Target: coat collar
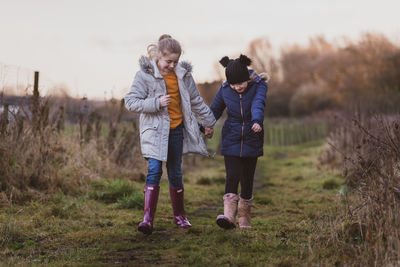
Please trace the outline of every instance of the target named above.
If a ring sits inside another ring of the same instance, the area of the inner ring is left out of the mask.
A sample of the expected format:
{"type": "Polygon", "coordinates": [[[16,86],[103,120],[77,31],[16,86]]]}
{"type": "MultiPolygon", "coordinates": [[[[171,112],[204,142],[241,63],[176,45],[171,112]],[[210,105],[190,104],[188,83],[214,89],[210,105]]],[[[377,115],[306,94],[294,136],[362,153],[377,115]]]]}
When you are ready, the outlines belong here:
{"type": "MultiPolygon", "coordinates": [[[[156,78],[162,79],[163,77],[159,71],[156,63],[155,60],[149,58],[144,56],[142,56],[139,60],[139,64],[142,71],[144,71],[144,72],[152,75],[156,78]]],[[[176,76],[177,74],[178,79],[183,79],[183,77],[187,74],[192,72],[192,65],[188,62],[184,61],[180,61],[176,67],[175,70],[176,76]]]]}

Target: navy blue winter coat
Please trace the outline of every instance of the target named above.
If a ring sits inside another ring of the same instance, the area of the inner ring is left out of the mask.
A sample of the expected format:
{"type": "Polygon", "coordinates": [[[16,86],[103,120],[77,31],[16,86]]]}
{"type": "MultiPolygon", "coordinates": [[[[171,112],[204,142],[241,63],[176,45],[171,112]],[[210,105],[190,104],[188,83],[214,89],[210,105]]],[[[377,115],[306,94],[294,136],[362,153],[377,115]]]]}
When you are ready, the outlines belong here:
{"type": "MultiPolygon", "coordinates": [[[[255,133],[251,128],[256,121],[263,129],[264,111],[266,100],[266,95],[268,87],[267,83],[259,77],[255,76],[248,86],[247,90],[240,94],[230,87],[229,82],[224,82],[219,89],[211,105],[211,109],[216,119],[220,118],[226,107],[227,111],[227,118],[222,129],[222,137],[221,154],[225,155],[243,157],[257,157],[263,155],[264,129],[259,133],[255,133]]],[[[249,74],[253,74],[252,69],[249,74]]]]}

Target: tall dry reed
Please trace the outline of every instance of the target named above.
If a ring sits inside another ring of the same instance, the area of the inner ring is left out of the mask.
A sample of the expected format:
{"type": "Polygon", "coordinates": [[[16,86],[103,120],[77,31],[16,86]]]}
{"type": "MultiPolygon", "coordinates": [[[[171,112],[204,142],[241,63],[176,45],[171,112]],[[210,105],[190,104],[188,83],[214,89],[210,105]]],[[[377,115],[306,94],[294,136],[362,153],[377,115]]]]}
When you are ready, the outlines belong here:
{"type": "MultiPolygon", "coordinates": [[[[65,124],[65,109],[60,100],[53,102],[51,98],[41,98],[38,92],[32,95],[30,102],[21,105],[17,114],[8,111],[7,104],[0,116],[0,199],[2,203],[19,202],[39,197],[43,198],[50,193],[62,191],[67,194],[81,193],[88,189],[92,180],[120,178],[137,179],[143,179],[144,159],[136,156],[139,152],[139,147],[135,123],[121,122],[122,108],[116,122],[111,130],[113,138],[108,135],[102,134],[102,125],[107,123],[94,111],[90,114],[88,120],[85,113],[77,113],[78,124],[65,124]],[[72,134],[64,133],[72,129],[78,129],[78,131],[72,130],[72,134]],[[119,125],[124,125],[124,129],[119,129],[119,125]]],[[[81,105],[88,105],[86,101],[81,101],[81,105]]],[[[116,120],[110,116],[110,121],[116,120]]]]}
{"type": "Polygon", "coordinates": [[[343,196],[344,204],[344,209],[340,212],[338,217],[332,220],[331,236],[329,245],[334,246],[341,254],[346,263],[359,266],[397,266],[400,262],[400,116],[380,116],[376,115],[371,117],[360,117],[352,119],[352,124],[342,125],[331,136],[330,147],[343,157],[344,175],[348,190],[343,196]]]}

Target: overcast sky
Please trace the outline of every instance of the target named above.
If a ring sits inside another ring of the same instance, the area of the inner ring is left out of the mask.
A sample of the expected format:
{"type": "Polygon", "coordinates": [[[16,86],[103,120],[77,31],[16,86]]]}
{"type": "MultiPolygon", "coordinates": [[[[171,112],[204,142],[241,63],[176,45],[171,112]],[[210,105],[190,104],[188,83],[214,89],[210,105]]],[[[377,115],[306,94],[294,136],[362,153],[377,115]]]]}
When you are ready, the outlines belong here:
{"type": "Polygon", "coordinates": [[[106,96],[122,97],[129,87],[138,68],[138,58],[145,53],[147,45],[157,40],[161,34],[168,33],[181,42],[185,54],[181,57],[194,65],[194,77],[199,82],[216,79],[214,67],[216,61],[225,55],[235,56],[246,52],[249,41],[261,37],[268,37],[273,46],[278,47],[282,44],[306,43],[309,37],[323,35],[330,41],[346,36],[356,39],[361,33],[369,31],[383,33],[399,44],[400,37],[400,0],[279,0],[274,1],[264,0],[185,0],[64,0],[0,0],[0,83],[0,87],[19,79],[23,84],[31,70],[39,70],[44,83],[54,85],[63,83],[68,86],[72,95],[103,98],[106,91],[106,96]]]}

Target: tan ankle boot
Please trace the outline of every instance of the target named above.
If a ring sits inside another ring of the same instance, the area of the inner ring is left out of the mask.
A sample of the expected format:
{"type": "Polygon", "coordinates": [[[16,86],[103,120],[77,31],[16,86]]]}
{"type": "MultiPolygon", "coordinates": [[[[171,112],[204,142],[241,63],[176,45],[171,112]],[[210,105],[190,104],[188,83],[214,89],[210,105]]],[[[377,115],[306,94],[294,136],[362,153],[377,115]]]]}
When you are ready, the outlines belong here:
{"type": "Polygon", "coordinates": [[[251,210],[251,206],[253,198],[253,196],[251,199],[247,200],[240,197],[239,203],[238,206],[238,219],[239,227],[242,228],[251,228],[251,215],[250,217],[251,210]]]}
{"type": "Polygon", "coordinates": [[[222,228],[227,229],[231,229],[236,227],[235,222],[236,213],[237,205],[239,198],[239,196],[233,193],[228,193],[223,196],[224,206],[224,215],[218,215],[217,218],[217,224],[222,228]]]}

